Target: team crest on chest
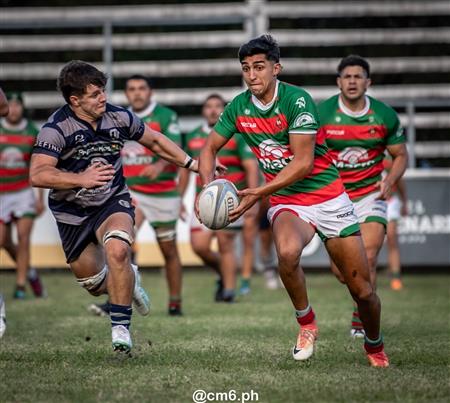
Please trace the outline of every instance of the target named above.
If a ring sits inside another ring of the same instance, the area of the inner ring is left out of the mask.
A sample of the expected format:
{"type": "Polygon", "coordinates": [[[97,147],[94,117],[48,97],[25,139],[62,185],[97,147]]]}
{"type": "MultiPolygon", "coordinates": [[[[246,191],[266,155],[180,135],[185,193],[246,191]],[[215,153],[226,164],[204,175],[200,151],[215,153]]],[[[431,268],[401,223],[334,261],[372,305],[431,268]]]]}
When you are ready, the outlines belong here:
{"type": "Polygon", "coordinates": [[[119,139],[120,135],[120,133],[118,129],[114,128],[113,128],[109,130],[109,134],[111,138],[116,140],[119,139]]]}

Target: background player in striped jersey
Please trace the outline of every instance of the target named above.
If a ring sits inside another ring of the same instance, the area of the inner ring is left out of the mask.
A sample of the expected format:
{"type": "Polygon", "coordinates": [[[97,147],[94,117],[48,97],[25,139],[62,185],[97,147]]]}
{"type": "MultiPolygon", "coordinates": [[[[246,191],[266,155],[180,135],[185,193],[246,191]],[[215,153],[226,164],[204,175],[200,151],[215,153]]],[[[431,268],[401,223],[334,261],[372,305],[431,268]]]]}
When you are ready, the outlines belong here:
{"type": "MultiPolygon", "coordinates": [[[[181,303],[182,281],[182,268],[176,241],[176,224],[179,214],[181,203],[177,181],[178,169],[176,165],[170,163],[156,155],[152,151],[135,141],[127,141],[122,151],[124,173],[136,210],[135,228],[137,232],[146,219],[155,231],[158,244],[165,262],[166,275],[169,292],[168,314],[174,316],[182,315],[181,303]]],[[[130,106],[130,110],[134,113],[150,128],[163,134],[176,144],[181,145],[180,132],[177,115],[174,111],[152,100],[152,87],[149,79],[141,75],[133,75],[126,80],[125,93],[130,106]]],[[[108,310],[108,303],[88,307],[93,313],[101,313],[108,310]]]]}
{"type": "Polygon", "coordinates": [[[371,366],[384,367],[389,365],[380,331],[380,302],[370,282],[369,269],[352,203],[346,194],[338,172],[328,153],[324,137],[316,134],[319,127],[315,104],[307,92],[298,87],[279,81],[277,77],[281,71],[279,46],[270,35],[263,35],[241,46],[239,54],[243,78],[249,89],[233,99],[209,135],[208,140],[200,155],[200,173],[203,183],[209,183],[213,178],[216,154],[234,134],[240,133],[257,157],[267,183],[261,186],[240,191],[241,200],[238,208],[232,211],[230,216],[235,220],[256,203],[262,196],[270,195],[271,208],[268,213],[272,225],[279,262],[279,272],[294,307],[300,331],[292,353],[295,360],[305,360],[312,356],[318,331],[314,313],[309,303],[304,274],[299,264],[302,251],[318,231],[330,256],[337,262],[351,294],[358,305],[366,332],[366,337],[364,345],[371,366]]]}
{"type": "Polygon", "coordinates": [[[108,294],[110,301],[110,315],[112,330],[112,343],[114,350],[129,352],[132,346],[129,329],[132,312],[132,300],[139,313],[145,315],[149,313],[149,301],[144,289],[140,285],[140,278],[137,267],[132,265],[130,255],[134,234],[134,210],[124,176],[120,152],[126,140],[135,140],[170,162],[197,171],[197,163],[167,137],[145,125],[136,115],[126,109],[107,103],[105,89],[107,77],[93,66],[81,61],[72,61],[63,68],[58,79],[58,85],[67,103],[53,114],[41,130],[34,147],[29,176],[33,185],[52,189],[49,195],[49,206],[56,220],[67,261],[79,284],[93,295],[108,294]]]}
{"type": "MultiPolygon", "coordinates": [[[[225,230],[211,231],[198,221],[194,214],[192,218],[191,229],[191,244],[193,249],[205,264],[215,269],[219,276],[215,298],[219,301],[232,302],[234,298],[234,291],[236,283],[236,270],[238,264],[236,260],[234,243],[236,235],[236,230],[243,229],[244,253],[242,265],[242,275],[243,279],[241,287],[248,290],[254,257],[254,244],[256,233],[256,223],[257,205],[248,210],[242,219],[230,225],[225,230]],[[219,255],[211,250],[211,241],[215,234],[217,238],[219,247],[219,255]]],[[[238,189],[243,189],[246,185],[251,187],[258,186],[258,166],[253,154],[241,136],[236,136],[223,147],[218,154],[218,159],[221,164],[227,167],[227,172],[223,177],[234,183],[238,189]]],[[[217,94],[212,94],[205,100],[202,110],[202,114],[205,119],[205,123],[186,135],[186,152],[194,158],[198,157],[205,144],[209,133],[223,111],[225,104],[224,98],[217,94]]],[[[186,191],[190,172],[182,169],[180,177],[180,186],[182,194],[186,191]]],[[[196,195],[202,190],[200,180],[197,176],[196,195]]]]}
{"type": "MultiPolygon", "coordinates": [[[[369,63],[364,59],[353,54],[342,59],[337,68],[337,83],[340,93],[322,102],[318,108],[321,121],[321,134],[325,136],[333,160],[339,171],[347,192],[355,206],[355,211],[361,226],[361,232],[369,264],[372,284],[376,288],[376,268],[378,255],[384,240],[387,221],[387,206],[386,201],[391,195],[393,186],[402,177],[407,165],[407,153],[404,135],[396,112],[385,104],[365,94],[371,83],[369,63]],[[385,149],[392,158],[392,166],[389,174],[382,178],[385,149]]],[[[356,306],[352,316],[351,336],[364,337],[364,331],[356,306]]],[[[332,270],[341,282],[346,282],[336,266],[332,261],[332,270]]]]}
{"type": "Polygon", "coordinates": [[[39,189],[37,198],[29,183],[29,169],[30,157],[34,142],[38,133],[38,129],[33,122],[24,117],[23,99],[20,93],[11,93],[7,94],[9,104],[9,114],[0,120],[0,203],[1,207],[0,216],[0,247],[4,247],[16,264],[16,287],[14,293],[14,299],[25,299],[25,286],[28,279],[35,296],[42,297],[45,293],[39,277],[35,269],[30,269],[30,241],[34,218],[44,210],[43,195],[43,190],[39,189]],[[11,229],[12,224],[17,228],[17,246],[12,242],[11,229]]]}

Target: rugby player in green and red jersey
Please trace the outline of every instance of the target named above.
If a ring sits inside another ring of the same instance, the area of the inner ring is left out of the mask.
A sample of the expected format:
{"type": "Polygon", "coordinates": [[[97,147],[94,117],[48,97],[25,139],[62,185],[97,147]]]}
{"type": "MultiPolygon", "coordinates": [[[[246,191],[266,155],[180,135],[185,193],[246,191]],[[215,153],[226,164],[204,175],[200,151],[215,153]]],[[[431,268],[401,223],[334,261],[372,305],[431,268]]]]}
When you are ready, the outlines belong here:
{"type": "Polygon", "coordinates": [[[7,94],[9,109],[9,114],[0,120],[0,203],[1,207],[0,216],[0,247],[4,247],[16,264],[16,287],[14,293],[14,299],[25,299],[25,287],[27,278],[36,297],[43,297],[45,293],[42,283],[35,269],[30,267],[30,242],[34,219],[38,215],[44,210],[43,191],[39,189],[37,198],[29,183],[29,168],[31,152],[39,130],[33,122],[24,117],[23,99],[20,93],[15,92],[7,94]],[[16,226],[18,237],[17,245],[12,241],[11,232],[11,224],[16,226]]]}
{"type": "MultiPolygon", "coordinates": [[[[181,203],[177,181],[178,167],[157,156],[148,149],[133,141],[125,143],[122,153],[124,172],[131,195],[136,205],[136,228],[139,228],[146,219],[154,230],[159,247],[164,258],[169,295],[168,310],[169,315],[176,316],[182,314],[181,304],[182,282],[182,268],[176,241],[176,224],[179,214],[181,203]]],[[[177,115],[174,111],[152,99],[153,89],[150,80],[144,76],[136,75],[127,78],[125,86],[125,94],[130,105],[130,110],[136,114],[145,124],[154,130],[162,133],[176,144],[181,146],[181,135],[177,115]]]]}
{"type": "MultiPolygon", "coordinates": [[[[238,230],[242,229],[244,248],[244,253],[242,265],[242,282],[248,289],[254,257],[253,250],[257,227],[256,223],[257,205],[248,210],[242,219],[230,224],[225,230],[212,231],[199,222],[193,214],[191,225],[191,244],[194,251],[203,261],[207,265],[215,269],[219,276],[215,297],[216,301],[233,302],[236,282],[236,273],[237,265],[234,247],[234,241],[238,230]],[[218,237],[219,255],[211,250],[211,242],[214,236],[218,237]]],[[[258,185],[259,175],[257,162],[253,154],[241,136],[235,136],[218,152],[218,159],[221,164],[227,167],[227,173],[221,177],[234,183],[237,188],[254,187],[258,185]]],[[[206,142],[209,133],[218,120],[225,106],[225,100],[218,94],[212,94],[206,98],[201,112],[205,119],[205,123],[186,135],[186,146],[185,151],[194,158],[198,157],[206,142]]],[[[180,179],[180,187],[183,194],[187,186],[189,175],[189,170],[181,170],[180,179]]],[[[202,189],[199,177],[197,175],[196,196],[202,189]]]]}
{"type": "Polygon", "coordinates": [[[299,264],[302,251],[318,231],[330,256],[337,262],[351,294],[357,304],[366,333],[365,348],[370,364],[379,367],[386,367],[390,364],[385,353],[380,328],[380,302],[370,281],[369,270],[357,220],[353,212],[353,206],[345,190],[339,174],[330,157],[323,137],[317,134],[319,126],[317,111],[313,101],[309,94],[301,88],[279,81],[277,77],[281,71],[278,43],[269,35],[263,35],[244,44],[239,50],[239,58],[242,68],[242,76],[249,89],[236,97],[227,107],[212,131],[205,146],[200,155],[200,173],[203,183],[209,183],[213,178],[216,154],[235,133],[241,134],[257,157],[267,183],[255,188],[248,188],[239,192],[241,199],[239,207],[231,212],[232,219],[236,220],[263,196],[270,195],[271,206],[268,215],[272,225],[279,262],[280,275],[293,304],[300,331],[293,352],[294,360],[305,360],[311,357],[318,332],[315,316],[308,299],[304,274],[299,264]]]}
{"type": "MultiPolygon", "coordinates": [[[[408,158],[403,131],[397,114],[391,107],[367,95],[366,92],[370,85],[370,67],[367,61],[359,56],[351,55],[342,59],[337,68],[337,84],[341,92],[322,102],[318,108],[321,123],[320,134],[326,138],[332,160],[338,169],[347,193],[354,204],[369,264],[372,287],[376,288],[376,272],[377,258],[384,240],[387,221],[387,199],[391,196],[393,187],[403,174],[406,168],[408,158]],[[387,176],[382,178],[385,149],[392,158],[392,167],[387,176]]],[[[356,337],[364,337],[364,330],[356,306],[352,318],[351,336],[356,337]]],[[[331,263],[332,269],[341,282],[346,281],[336,266],[337,262],[331,263]]]]}

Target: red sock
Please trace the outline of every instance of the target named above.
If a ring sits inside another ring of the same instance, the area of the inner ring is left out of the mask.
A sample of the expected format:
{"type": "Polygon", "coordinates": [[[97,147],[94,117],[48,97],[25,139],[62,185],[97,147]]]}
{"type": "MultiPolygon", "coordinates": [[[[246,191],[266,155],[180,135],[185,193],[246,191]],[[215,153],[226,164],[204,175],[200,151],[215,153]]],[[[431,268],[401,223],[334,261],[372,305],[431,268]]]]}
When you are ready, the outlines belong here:
{"type": "Polygon", "coordinates": [[[378,353],[382,351],[384,347],[383,338],[381,334],[377,340],[371,340],[366,337],[365,340],[364,347],[367,353],[371,354],[376,353],[378,353]]]}
{"type": "Polygon", "coordinates": [[[312,308],[311,308],[307,314],[301,317],[297,317],[297,321],[301,327],[302,326],[307,325],[313,323],[315,319],[315,314],[312,308]]]}

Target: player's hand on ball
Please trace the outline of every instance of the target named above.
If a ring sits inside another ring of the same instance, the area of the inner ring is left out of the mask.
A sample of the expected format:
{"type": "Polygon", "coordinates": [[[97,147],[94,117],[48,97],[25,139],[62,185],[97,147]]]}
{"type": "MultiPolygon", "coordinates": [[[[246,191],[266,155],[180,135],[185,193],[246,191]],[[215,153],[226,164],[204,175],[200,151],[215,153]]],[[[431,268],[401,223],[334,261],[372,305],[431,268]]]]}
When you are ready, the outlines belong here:
{"type": "Polygon", "coordinates": [[[95,164],[90,165],[86,170],[78,174],[80,181],[80,187],[88,189],[93,188],[107,184],[114,176],[115,171],[111,164],[93,163],[95,164]]]}
{"type": "Polygon", "coordinates": [[[222,176],[227,172],[227,167],[217,161],[216,163],[216,167],[214,175],[215,175],[215,178],[222,176]]]}
{"type": "Polygon", "coordinates": [[[236,221],[242,214],[254,206],[257,201],[262,197],[259,192],[259,188],[249,188],[238,192],[238,195],[240,199],[240,202],[238,207],[230,212],[229,216],[231,221],[232,222],[236,221]]]}

